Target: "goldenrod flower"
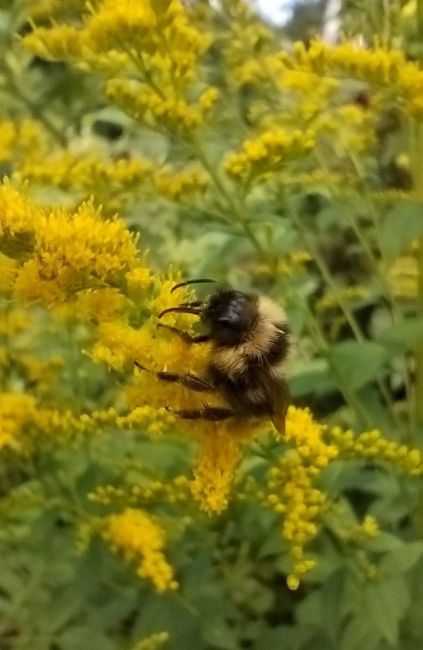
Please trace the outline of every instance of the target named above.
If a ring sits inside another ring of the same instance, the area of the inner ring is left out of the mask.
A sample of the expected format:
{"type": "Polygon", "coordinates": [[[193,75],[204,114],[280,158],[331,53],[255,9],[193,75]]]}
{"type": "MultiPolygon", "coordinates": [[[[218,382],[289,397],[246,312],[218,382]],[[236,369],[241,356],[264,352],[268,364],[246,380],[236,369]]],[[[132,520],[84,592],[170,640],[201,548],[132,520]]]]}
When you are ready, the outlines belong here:
{"type": "Polygon", "coordinates": [[[272,130],[263,133],[254,139],[246,140],[243,144],[240,152],[230,154],[225,163],[225,171],[235,179],[249,179],[254,176],[271,171],[275,171],[285,163],[303,155],[312,149],[314,142],[312,134],[295,131],[291,134],[281,130],[272,130]]]}
{"type": "Polygon", "coordinates": [[[239,442],[228,435],[222,435],[216,427],[215,435],[203,436],[199,457],[194,470],[194,478],[191,484],[191,492],[193,497],[199,504],[201,509],[210,514],[217,514],[226,509],[228,502],[228,498],[237,465],[241,457],[239,442]]]}
{"type": "Polygon", "coordinates": [[[164,169],[157,172],[154,177],[155,185],[158,191],[166,197],[174,201],[196,192],[204,192],[207,188],[209,184],[209,178],[202,170],[196,166],[192,166],[178,171],[169,171],[164,169]]]}
{"type": "Polygon", "coordinates": [[[412,476],[421,476],[423,473],[423,456],[419,449],[414,449],[383,437],[380,431],[376,430],[365,431],[357,436],[350,430],[345,431],[338,427],[334,427],[330,432],[331,438],[339,450],[339,454],[344,458],[364,458],[387,463],[394,467],[397,467],[406,473],[412,476]]]}
{"type": "Polygon", "coordinates": [[[38,156],[33,155],[18,165],[15,176],[33,185],[48,186],[53,186],[75,194],[80,199],[87,199],[93,195],[97,203],[102,205],[108,214],[112,214],[116,207],[123,208],[129,200],[134,201],[140,188],[150,178],[153,167],[153,163],[141,157],[125,159],[110,160],[90,155],[82,156],[74,152],[67,151],[53,156],[38,156]]]}
{"type": "MultiPolygon", "coordinates": [[[[0,238],[9,236],[13,237],[19,234],[31,234],[37,226],[39,214],[39,211],[34,203],[7,182],[5,182],[0,185],[0,238]]],[[[4,242],[0,239],[0,247],[4,242]]]]}
{"type": "Polygon", "coordinates": [[[0,394],[0,449],[8,447],[17,451],[21,451],[24,446],[24,434],[27,427],[33,422],[36,417],[37,409],[35,397],[26,394],[12,393],[6,393],[4,392],[0,394]]]}
{"type": "Polygon", "coordinates": [[[37,28],[23,39],[26,46],[40,57],[55,60],[68,60],[81,67],[105,72],[109,79],[106,88],[108,96],[131,115],[151,125],[158,125],[171,129],[190,129],[202,124],[215,100],[216,89],[206,89],[193,104],[185,92],[194,77],[200,58],[209,45],[210,39],[206,34],[195,27],[189,11],[180,0],[163,0],[159,2],[148,0],[124,0],[118,3],[108,0],[99,0],[81,20],[80,26],[56,25],[49,29],[37,28]],[[127,80],[128,72],[134,81],[127,80]],[[122,77],[110,79],[118,73],[122,77]]]}
{"type": "Polygon", "coordinates": [[[120,513],[108,516],[105,520],[102,536],[116,552],[122,553],[128,562],[135,562],[137,566],[137,573],[141,578],[149,580],[158,592],[176,589],[178,585],[174,577],[174,572],[164,555],[166,539],[165,533],[158,523],[145,511],[131,508],[127,508],[120,513]]]}

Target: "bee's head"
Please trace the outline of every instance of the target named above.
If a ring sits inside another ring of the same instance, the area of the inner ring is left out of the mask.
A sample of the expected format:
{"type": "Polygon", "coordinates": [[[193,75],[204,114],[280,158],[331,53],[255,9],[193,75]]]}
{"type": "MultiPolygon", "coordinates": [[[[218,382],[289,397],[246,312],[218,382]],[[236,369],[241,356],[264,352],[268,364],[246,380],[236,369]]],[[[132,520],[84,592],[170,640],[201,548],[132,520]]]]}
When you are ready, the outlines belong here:
{"type": "Polygon", "coordinates": [[[210,332],[212,339],[223,345],[235,345],[243,340],[251,329],[258,316],[257,301],[256,296],[238,291],[229,289],[219,291],[211,295],[201,313],[201,318],[208,328],[210,332]]]}

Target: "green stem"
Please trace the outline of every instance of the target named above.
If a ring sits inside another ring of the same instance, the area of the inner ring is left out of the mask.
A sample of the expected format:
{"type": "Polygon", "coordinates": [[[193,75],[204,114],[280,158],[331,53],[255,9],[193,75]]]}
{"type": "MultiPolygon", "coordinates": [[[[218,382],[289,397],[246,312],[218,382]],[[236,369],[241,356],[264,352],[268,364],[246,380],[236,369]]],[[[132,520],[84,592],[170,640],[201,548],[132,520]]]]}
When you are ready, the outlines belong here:
{"type": "Polygon", "coordinates": [[[272,267],[271,270],[275,271],[275,262],[262,245],[256,236],[254,232],[243,208],[228,190],[214,167],[210,162],[204,152],[197,140],[192,139],[189,143],[193,149],[197,158],[205,170],[209,175],[211,180],[225,202],[229,210],[232,214],[255,249],[261,259],[267,264],[272,267]]]}
{"type": "MultiPolygon", "coordinates": [[[[355,317],[344,298],[325,261],[314,242],[312,237],[309,233],[296,213],[291,210],[291,216],[295,224],[302,235],[311,253],[322,276],[333,295],[350,327],[355,339],[360,342],[364,342],[365,338],[362,333],[355,317]]],[[[382,379],[378,378],[377,381],[380,391],[390,411],[393,420],[397,423],[398,419],[390,395],[382,379]]]]}
{"type": "Polygon", "coordinates": [[[45,128],[57,142],[60,146],[64,147],[67,143],[66,138],[60,129],[55,126],[55,125],[46,114],[45,109],[37,106],[23,91],[17,82],[16,82],[12,72],[7,66],[3,66],[3,75],[6,80],[10,90],[20,102],[22,104],[27,108],[33,117],[43,124],[45,128]]]}
{"type": "MultiPolygon", "coordinates": [[[[415,198],[423,204],[423,124],[415,122],[414,124],[412,141],[413,145],[412,160],[412,164],[414,180],[415,198]]],[[[423,431],[423,337],[417,344],[415,350],[416,378],[415,401],[415,407],[416,421],[419,428],[423,431]]],[[[418,316],[423,317],[423,237],[421,236],[418,241],[417,263],[418,271],[418,281],[417,310],[418,316]]],[[[418,3],[423,5],[423,2],[418,3]]]]}
{"type": "Polygon", "coordinates": [[[306,299],[304,303],[307,315],[307,320],[306,325],[310,335],[317,349],[326,360],[334,377],[336,377],[340,391],[343,395],[347,404],[356,415],[359,421],[359,425],[363,428],[372,426],[372,421],[356,395],[345,380],[330,356],[330,347],[327,343],[319,323],[306,299]]]}

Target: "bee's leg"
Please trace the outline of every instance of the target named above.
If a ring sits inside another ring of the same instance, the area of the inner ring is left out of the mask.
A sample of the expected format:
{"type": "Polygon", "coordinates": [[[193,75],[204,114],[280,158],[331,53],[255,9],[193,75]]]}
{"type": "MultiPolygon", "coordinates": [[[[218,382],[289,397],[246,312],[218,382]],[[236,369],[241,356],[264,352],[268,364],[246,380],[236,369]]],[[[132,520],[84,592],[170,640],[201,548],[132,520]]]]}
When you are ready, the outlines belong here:
{"type": "Polygon", "coordinates": [[[209,392],[214,390],[214,386],[210,381],[189,373],[182,375],[165,371],[151,371],[143,366],[135,360],[134,365],[140,369],[156,375],[157,378],[168,382],[181,384],[187,388],[198,392],[209,391],[209,392]]]}
{"type": "Polygon", "coordinates": [[[192,336],[186,332],[183,331],[175,327],[160,323],[156,326],[158,327],[165,328],[171,331],[179,336],[182,340],[188,344],[202,343],[210,340],[210,335],[202,335],[192,336]]]}
{"type": "Polygon", "coordinates": [[[225,420],[236,415],[235,411],[224,407],[213,407],[206,404],[202,409],[188,410],[179,410],[175,411],[169,410],[172,414],[185,419],[200,419],[215,422],[225,420]]]}

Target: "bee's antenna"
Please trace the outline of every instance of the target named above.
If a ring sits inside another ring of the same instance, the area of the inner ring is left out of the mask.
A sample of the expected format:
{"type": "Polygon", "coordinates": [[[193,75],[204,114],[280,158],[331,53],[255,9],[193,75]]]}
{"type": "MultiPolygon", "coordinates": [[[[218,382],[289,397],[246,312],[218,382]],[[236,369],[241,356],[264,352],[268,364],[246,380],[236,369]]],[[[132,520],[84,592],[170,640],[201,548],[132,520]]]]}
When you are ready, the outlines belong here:
{"type": "Polygon", "coordinates": [[[175,312],[192,314],[197,315],[201,314],[200,309],[186,306],[179,306],[177,307],[168,308],[159,313],[158,319],[159,317],[159,319],[163,316],[168,313],[175,312]]]}
{"type": "Polygon", "coordinates": [[[193,279],[182,282],[177,284],[172,288],[170,293],[172,293],[179,288],[192,284],[199,283],[213,283],[217,281],[213,279],[208,279],[204,278],[206,279],[193,279]]]}

